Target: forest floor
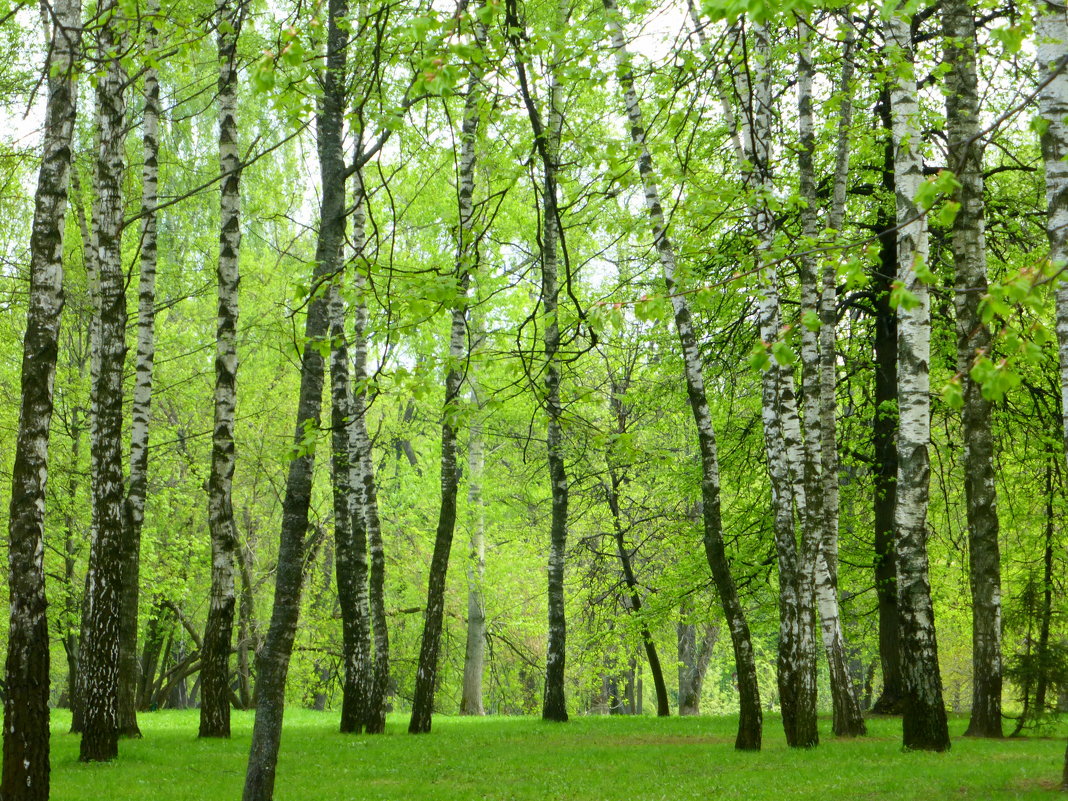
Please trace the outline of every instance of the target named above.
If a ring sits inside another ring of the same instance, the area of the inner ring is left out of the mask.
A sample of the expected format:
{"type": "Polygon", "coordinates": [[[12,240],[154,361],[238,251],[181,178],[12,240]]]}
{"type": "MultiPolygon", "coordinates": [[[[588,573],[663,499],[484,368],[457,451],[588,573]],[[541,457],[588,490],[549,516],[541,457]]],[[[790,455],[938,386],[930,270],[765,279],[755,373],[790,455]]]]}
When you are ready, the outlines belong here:
{"type": "MultiPolygon", "coordinates": [[[[907,753],[901,750],[899,719],[869,719],[870,736],[854,740],[836,740],[823,720],[820,747],[806,752],[787,749],[778,716],[765,715],[764,749],[759,753],[740,753],[733,750],[734,718],[574,717],[569,724],[545,724],[533,718],[466,718],[435,716],[431,735],[408,736],[406,717],[390,716],[385,737],[338,735],[336,714],[287,709],[275,798],[279,801],[353,801],[372,798],[393,801],[648,801],[800,799],[850,801],[961,799],[1055,799],[1065,748],[1064,738],[1038,737],[998,741],[962,738],[966,720],[952,719],[953,749],[947,754],[907,753]]],[[[53,712],[52,799],[64,801],[237,801],[241,794],[253,719],[252,713],[234,712],[231,741],[199,741],[197,711],[149,712],[138,717],[145,739],[120,742],[120,759],[113,764],[79,764],[78,737],[68,734],[69,713],[53,712]]]]}

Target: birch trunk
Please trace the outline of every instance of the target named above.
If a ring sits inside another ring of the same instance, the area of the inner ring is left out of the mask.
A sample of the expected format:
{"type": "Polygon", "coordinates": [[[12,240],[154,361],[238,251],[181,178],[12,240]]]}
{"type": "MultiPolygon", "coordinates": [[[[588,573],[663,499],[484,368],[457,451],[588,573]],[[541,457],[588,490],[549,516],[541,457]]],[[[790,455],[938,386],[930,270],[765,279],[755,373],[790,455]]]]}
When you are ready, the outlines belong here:
{"type": "MultiPolygon", "coordinates": [[[[340,725],[341,733],[361,733],[368,715],[368,699],[371,681],[371,649],[368,592],[367,539],[361,495],[360,462],[357,443],[354,389],[350,377],[345,304],[336,286],[331,286],[329,302],[332,350],[330,368],[332,405],[331,409],[333,494],[335,525],[337,591],[342,621],[343,698],[340,725]]],[[[357,254],[363,250],[363,191],[357,186],[354,216],[354,243],[357,254]]]]}
{"type": "Polygon", "coordinates": [[[49,641],[46,613],[44,558],[44,519],[49,437],[60,323],[63,304],[63,243],[71,162],[71,150],[77,103],[77,82],[73,66],[81,51],[81,0],[57,0],[52,7],[54,14],[50,57],[46,65],[47,99],[43,141],[30,242],[30,293],[22,360],[20,410],[9,512],[9,627],[4,686],[3,761],[0,797],[14,801],[47,801],[49,794],[49,641]]]}
{"type": "MultiPolygon", "coordinates": [[[[482,420],[476,416],[470,424],[468,444],[468,514],[470,537],[470,550],[467,568],[467,631],[460,715],[484,715],[483,694],[483,676],[485,661],[485,612],[483,598],[483,585],[485,569],[485,507],[482,497],[482,485],[484,470],[484,450],[482,420]]],[[[472,406],[478,407],[477,389],[471,389],[472,406]]],[[[468,381],[473,384],[473,374],[469,371],[468,381]]]]}
{"type": "MultiPolygon", "coordinates": [[[[355,276],[357,291],[353,376],[355,388],[352,430],[358,468],[357,477],[359,483],[358,502],[370,557],[368,593],[369,618],[373,636],[374,651],[369,692],[366,709],[365,730],[369,734],[384,733],[387,697],[390,680],[389,641],[384,594],[385,569],[384,550],[378,513],[377,491],[371,441],[366,426],[367,342],[368,311],[366,301],[366,280],[358,269],[355,276]]],[[[358,203],[354,217],[355,234],[363,245],[363,205],[358,203]]]]}
{"type": "Polygon", "coordinates": [[[1002,737],[1001,701],[1002,687],[999,527],[994,470],[994,447],[991,418],[992,404],[982,396],[981,387],[968,375],[978,353],[990,347],[990,331],[980,318],[979,305],[988,288],[986,263],[982,159],[976,62],[976,30],[971,4],[966,0],[946,0],[942,8],[946,62],[951,66],[946,78],[946,125],[949,165],[962,185],[954,199],[962,205],[953,225],[952,245],[956,288],[955,299],[958,367],[963,385],[964,403],[962,418],[966,499],[969,536],[969,571],[972,597],[973,687],[972,712],[966,735],[1002,737]]]}
{"type": "Polygon", "coordinates": [[[81,761],[107,761],[117,757],[117,699],[120,597],[122,577],[124,476],[122,447],[123,371],[126,352],[125,329],[127,318],[121,247],[122,191],[126,121],[125,89],[129,80],[116,53],[123,48],[116,35],[118,7],[113,0],[102,5],[99,13],[110,22],[99,29],[99,52],[105,55],[106,67],[96,86],[98,138],[94,182],[93,236],[98,283],[94,342],[96,355],[92,392],[91,460],[93,514],[93,533],[86,585],[86,626],[82,633],[81,666],[84,723],[79,757],[81,761]]]}
{"type": "MultiPolygon", "coordinates": [[[[833,709],[833,730],[837,736],[856,736],[866,731],[848,664],[839,611],[836,580],[838,507],[835,366],[836,285],[833,266],[824,270],[822,296],[818,284],[818,270],[814,253],[801,256],[801,312],[820,319],[819,332],[802,324],[802,374],[805,423],[805,485],[806,491],[805,536],[816,538],[813,570],[814,592],[828,665],[833,709]]],[[[814,164],[815,139],[812,98],[813,67],[808,29],[803,22],[799,28],[800,44],[798,96],[800,137],[799,168],[801,197],[807,204],[802,211],[803,233],[809,241],[816,242],[820,232],[817,212],[819,207],[814,164]]],[[[842,225],[848,169],[848,135],[851,118],[849,84],[851,77],[852,38],[846,42],[841,91],[842,97],[833,194],[828,226],[837,231],[842,225]]]]}
{"type": "MultiPolygon", "coordinates": [[[[139,665],[137,645],[139,603],[140,546],[147,491],[148,448],[155,339],[155,287],[157,255],[158,139],[158,128],[160,113],[160,92],[157,68],[150,62],[144,73],[143,142],[141,252],[138,291],[138,328],[134,392],[131,412],[130,459],[128,486],[123,508],[124,547],[120,604],[118,712],[119,735],[130,737],[141,737],[137,720],[139,665]]],[[[155,57],[159,0],[150,0],[146,8],[147,33],[146,50],[155,57]]]]}
{"type": "Polygon", "coordinates": [[[732,641],[736,666],[739,693],[740,715],[736,748],[743,750],[760,750],[762,717],[753,648],[748,625],[727,560],[722,533],[719,470],[716,441],[705,390],[703,368],[686,296],[678,293],[674,247],[667,235],[665,221],[651,155],[645,141],[646,134],[623,33],[617,20],[618,10],[615,0],[603,0],[629,122],[631,139],[638,152],[638,166],[644,189],[646,207],[667,290],[670,296],[683,359],[688,396],[697,429],[702,463],[702,492],[705,551],[720,597],[732,641]]]}
{"type": "Polygon", "coordinates": [[[481,68],[473,65],[466,95],[461,134],[458,180],[459,220],[459,241],[456,270],[457,295],[452,308],[443,411],[440,478],[441,498],[435,543],[429,572],[426,608],[409,730],[413,734],[430,732],[431,727],[444,605],[445,582],[455,526],[459,478],[457,459],[457,422],[467,358],[469,354],[467,330],[467,295],[471,272],[478,266],[477,236],[474,230],[474,171],[476,158],[475,143],[479,119],[481,68]]]}
{"type": "MultiPolygon", "coordinates": [[[[273,795],[284,708],[286,679],[299,616],[303,566],[315,456],[306,439],[314,436],[321,426],[324,361],[318,346],[330,334],[326,293],[317,291],[308,305],[301,365],[301,378],[294,441],[294,457],[290,462],[282,508],[282,521],[271,622],[257,659],[257,708],[242,801],[270,801],[273,795]]],[[[345,103],[345,75],[348,41],[347,8],[346,0],[329,0],[328,10],[326,67],[322,75],[323,93],[317,119],[317,131],[322,197],[313,284],[319,286],[341,271],[340,254],[344,238],[346,193],[343,139],[345,103]]]]}
{"type": "Polygon", "coordinates": [[[898,241],[898,281],[915,299],[914,307],[898,306],[898,393],[899,409],[897,499],[895,525],[897,532],[897,582],[901,662],[905,696],[902,739],[906,748],[943,751],[950,747],[939,667],[928,571],[926,518],[929,493],[930,400],[929,395],[930,319],[928,287],[917,277],[916,265],[928,262],[927,223],[915,201],[922,179],[921,134],[909,20],[898,10],[884,22],[886,54],[892,77],[891,92],[898,241]]]}
{"type": "MultiPolygon", "coordinates": [[[[1041,141],[1045,173],[1047,212],[1046,228],[1050,247],[1049,260],[1062,274],[1056,286],[1056,327],[1058,342],[1062,413],[1062,431],[1066,452],[1068,452],[1068,283],[1063,274],[1064,265],[1068,262],[1068,151],[1068,73],[1068,27],[1064,7],[1043,1],[1039,3],[1035,21],[1039,78],[1044,83],[1039,94],[1039,109],[1046,126],[1041,141]]],[[[1068,751],[1066,749],[1061,788],[1068,790],[1068,751]]]]}
{"type": "Polygon", "coordinates": [[[216,341],[214,411],[211,469],[208,485],[208,517],[212,554],[211,591],[201,664],[200,737],[230,737],[230,656],[236,598],[234,561],[237,541],[231,494],[235,462],[234,426],[236,399],[238,295],[240,240],[240,186],[241,168],[237,137],[237,45],[244,14],[244,4],[239,0],[220,0],[217,4],[219,77],[218,81],[219,135],[218,146],[221,181],[219,250],[217,268],[218,307],[216,341]]]}

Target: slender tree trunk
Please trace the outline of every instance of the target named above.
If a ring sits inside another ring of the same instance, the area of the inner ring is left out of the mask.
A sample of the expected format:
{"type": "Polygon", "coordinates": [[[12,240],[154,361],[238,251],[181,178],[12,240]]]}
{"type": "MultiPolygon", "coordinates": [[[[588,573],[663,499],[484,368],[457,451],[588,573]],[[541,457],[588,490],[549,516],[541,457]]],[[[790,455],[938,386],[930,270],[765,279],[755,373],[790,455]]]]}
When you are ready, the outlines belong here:
{"type": "MultiPolygon", "coordinates": [[[[366,426],[367,343],[368,310],[366,300],[366,280],[358,268],[356,272],[357,299],[355,307],[355,327],[353,377],[355,386],[353,423],[351,427],[355,441],[354,446],[358,467],[359,492],[358,497],[370,560],[368,592],[369,619],[373,635],[374,654],[371,669],[371,681],[366,710],[365,731],[370,734],[384,733],[387,700],[390,682],[389,641],[384,591],[385,577],[384,547],[378,512],[377,491],[371,441],[366,426]]],[[[362,205],[358,204],[354,217],[354,226],[362,244],[363,218],[362,205]]]]}
{"type": "Polygon", "coordinates": [[[251,546],[252,526],[249,522],[246,527],[247,543],[238,543],[235,553],[241,582],[238,613],[237,670],[238,674],[239,696],[242,708],[247,710],[254,706],[254,695],[251,682],[250,654],[254,658],[258,648],[259,638],[255,618],[255,603],[252,576],[252,563],[253,559],[251,546]]]}
{"type": "MultiPolygon", "coordinates": [[[[834,715],[834,730],[837,735],[853,736],[866,732],[849,669],[839,614],[836,580],[838,501],[837,446],[835,435],[835,281],[833,269],[825,270],[822,297],[818,284],[818,270],[814,254],[802,255],[800,265],[802,315],[820,320],[819,332],[810,324],[801,324],[801,352],[805,427],[804,431],[805,537],[817,539],[804,558],[814,560],[813,588],[828,663],[834,715]]],[[[815,242],[820,232],[814,161],[815,147],[815,126],[812,109],[812,85],[814,74],[808,28],[801,22],[799,29],[800,48],[798,93],[800,138],[799,160],[800,192],[807,205],[802,211],[803,234],[815,242]]],[[[841,89],[843,96],[832,201],[829,224],[841,226],[844,209],[846,181],[848,174],[848,130],[852,109],[848,97],[851,69],[846,66],[841,89]]],[[[800,685],[814,703],[816,691],[806,683],[800,685]]],[[[807,591],[807,582],[798,585],[798,595],[807,591]]],[[[844,61],[849,64],[851,45],[849,40],[844,61]]],[[[805,652],[806,657],[814,668],[814,647],[811,657],[805,652]]],[[[814,718],[814,704],[805,711],[814,718]]]]}
{"type": "Polygon", "coordinates": [[[241,168],[237,137],[237,45],[244,14],[244,3],[240,0],[220,0],[217,5],[219,77],[218,81],[219,137],[218,146],[221,181],[219,251],[217,267],[218,309],[216,339],[214,415],[211,468],[208,484],[208,517],[212,551],[211,594],[205,631],[201,674],[200,737],[230,737],[230,657],[236,599],[234,561],[237,541],[231,494],[235,462],[234,427],[236,399],[238,294],[240,240],[240,186],[241,168]]]}
{"type": "Polygon", "coordinates": [[[638,165],[644,188],[646,207],[666,286],[671,301],[683,359],[688,396],[698,433],[702,464],[702,492],[705,551],[720,597],[733,645],[739,692],[740,716],[736,748],[743,750],[760,750],[762,718],[754,654],[748,625],[727,560],[722,532],[718,459],[716,441],[705,391],[703,368],[686,296],[677,291],[675,250],[668,236],[658,187],[654,175],[652,158],[645,141],[646,134],[624,38],[616,18],[618,11],[615,0],[604,0],[608,24],[626,106],[632,141],[639,152],[638,165]]]}
{"type": "Polygon", "coordinates": [[[306,538],[314,467],[314,438],[321,426],[324,359],[318,347],[329,334],[328,298],[321,285],[341,271],[340,256],[345,224],[345,171],[343,143],[345,100],[344,85],[348,42],[347,7],[345,0],[329,0],[326,65],[323,75],[323,94],[317,120],[317,133],[322,197],[313,284],[320,288],[309,301],[301,363],[301,380],[294,440],[294,457],[290,462],[282,510],[282,521],[271,622],[257,660],[256,715],[242,801],[271,801],[273,794],[284,709],[286,680],[299,614],[306,538]]]}
{"type": "Polygon", "coordinates": [[[87,579],[86,620],[81,642],[81,671],[84,723],[80,751],[81,761],[106,761],[117,757],[117,699],[120,597],[122,580],[124,483],[122,451],[123,405],[123,369],[126,352],[125,333],[126,320],[125,281],[121,255],[122,191],[126,121],[125,90],[128,79],[116,52],[122,48],[116,37],[118,6],[114,1],[105,3],[98,12],[110,22],[99,29],[99,53],[108,54],[105,72],[97,80],[98,149],[94,180],[95,195],[93,236],[98,278],[94,340],[95,351],[92,401],[91,469],[93,504],[93,534],[87,579]]]}
{"type": "Polygon", "coordinates": [[[370,681],[370,647],[367,590],[367,558],[366,535],[360,500],[359,466],[354,441],[353,387],[349,376],[349,355],[346,334],[346,309],[337,286],[332,285],[329,299],[331,339],[332,344],[330,370],[332,404],[331,411],[333,498],[335,526],[337,592],[342,621],[343,698],[340,725],[341,733],[361,733],[367,716],[367,697],[370,681]]]}
{"type": "MultiPolygon", "coordinates": [[[[547,419],[547,453],[552,504],[547,582],[548,636],[542,718],[547,721],[566,722],[568,718],[565,688],[566,646],[566,614],[564,585],[568,523],[569,488],[563,449],[562,409],[559,392],[561,376],[557,357],[560,341],[558,314],[560,251],[564,251],[566,269],[566,251],[559,219],[557,188],[558,157],[563,121],[561,110],[561,87],[555,69],[560,57],[558,46],[554,51],[549,71],[548,108],[548,128],[542,120],[528,82],[521,36],[522,27],[514,0],[508,0],[506,6],[507,22],[516,58],[517,77],[543,171],[542,212],[544,223],[540,245],[543,317],[543,350],[545,357],[545,408],[547,419]]],[[[570,9],[563,3],[558,3],[556,23],[560,29],[565,29],[570,9]]]]}
{"type": "MultiPolygon", "coordinates": [[[[1068,25],[1063,6],[1041,1],[1035,21],[1039,77],[1044,84],[1039,95],[1039,109],[1046,125],[1041,140],[1045,170],[1047,211],[1047,234],[1050,246],[1049,261],[1061,271],[1068,260],[1068,161],[1068,83],[1068,71],[1064,68],[1068,58],[1068,25]]],[[[1056,328],[1058,341],[1062,420],[1065,448],[1068,453],[1068,282],[1062,278],[1056,285],[1056,328]]],[[[1061,787],[1068,791],[1068,750],[1066,750],[1061,787]]]]}
{"type": "MultiPolygon", "coordinates": [[[[139,667],[137,644],[139,603],[140,546],[147,491],[148,448],[154,353],[155,303],[155,286],[157,255],[157,205],[160,98],[158,71],[150,61],[144,75],[143,143],[141,251],[138,293],[138,329],[134,393],[131,414],[130,472],[123,510],[124,547],[120,604],[119,643],[118,725],[120,736],[141,737],[137,720],[139,667]]],[[[154,56],[159,10],[158,0],[151,0],[146,8],[147,32],[146,50],[154,56]]]]}
{"type": "Polygon", "coordinates": [[[962,205],[953,226],[952,246],[956,280],[955,293],[958,367],[963,385],[964,403],[962,418],[973,626],[973,689],[972,712],[966,735],[1002,737],[1001,701],[1002,685],[999,527],[994,470],[993,434],[991,419],[992,404],[982,396],[981,387],[968,374],[978,353],[990,346],[990,332],[979,315],[980,300],[987,292],[982,157],[976,60],[976,32],[971,3],[966,0],[945,0],[942,8],[946,61],[951,68],[946,78],[946,125],[950,166],[961,185],[954,199],[962,205]]]}
{"type": "Polygon", "coordinates": [[[921,135],[909,20],[897,11],[885,21],[886,51],[893,82],[891,88],[898,238],[898,279],[916,302],[898,307],[898,391],[899,407],[897,501],[894,524],[897,531],[897,585],[902,674],[905,693],[903,741],[906,748],[943,751],[950,747],[940,674],[928,572],[926,519],[929,491],[930,399],[929,395],[930,319],[928,288],[917,274],[917,265],[926,265],[928,254],[926,219],[914,200],[922,180],[921,135]]]}
{"type": "Polygon", "coordinates": [[[48,90],[43,142],[30,243],[30,293],[22,360],[20,410],[9,513],[9,629],[5,670],[3,762],[0,796],[5,801],[47,801],[49,794],[49,643],[46,613],[44,554],[44,516],[49,436],[61,314],[63,306],[63,242],[71,161],[71,146],[76,115],[77,91],[74,63],[81,53],[81,9],[79,0],[57,0],[52,7],[54,15],[50,56],[45,73],[48,90]]]}
{"type": "MultiPolygon", "coordinates": [[[[629,600],[627,607],[639,621],[643,645],[654,683],[657,700],[657,715],[663,717],[670,716],[670,708],[664,675],[652,635],[642,615],[642,606],[638,584],[633,568],[630,552],[626,544],[622,513],[619,501],[619,491],[623,478],[614,462],[614,457],[610,452],[607,456],[608,483],[604,485],[606,497],[612,516],[614,537],[623,572],[629,600]]],[[[622,399],[628,389],[628,381],[620,385],[613,381],[610,407],[616,424],[615,433],[621,436],[627,432],[628,410],[622,399]]]]}
{"type": "MultiPolygon", "coordinates": [[[[485,568],[485,506],[482,499],[482,485],[484,470],[484,446],[481,419],[476,416],[470,424],[468,446],[468,513],[470,537],[470,550],[467,568],[467,592],[468,596],[467,633],[464,663],[463,687],[460,708],[460,713],[464,715],[484,715],[482,683],[485,659],[485,611],[483,601],[483,584],[485,568]]],[[[477,389],[471,392],[473,405],[478,407],[477,389]]],[[[473,376],[469,370],[468,380],[473,383],[473,376]]]]}

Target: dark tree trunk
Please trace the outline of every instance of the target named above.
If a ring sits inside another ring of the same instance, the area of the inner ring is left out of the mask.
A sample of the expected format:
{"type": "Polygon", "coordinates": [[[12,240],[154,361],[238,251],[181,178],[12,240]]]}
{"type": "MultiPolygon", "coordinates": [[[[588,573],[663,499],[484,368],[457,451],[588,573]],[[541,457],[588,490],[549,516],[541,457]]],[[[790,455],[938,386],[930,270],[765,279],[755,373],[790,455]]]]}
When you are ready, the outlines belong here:
{"type": "Polygon", "coordinates": [[[3,763],[0,796],[7,801],[47,801],[49,794],[49,642],[46,613],[44,554],[44,513],[48,458],[48,444],[61,314],[63,306],[63,243],[77,97],[74,61],[80,56],[81,21],[79,0],[60,0],[53,4],[52,50],[45,72],[48,88],[42,158],[39,170],[30,246],[30,293],[22,360],[20,410],[9,513],[9,629],[5,669],[3,763]]]}
{"type": "MultiPolygon", "coordinates": [[[[127,321],[124,274],[121,255],[122,191],[124,169],[125,91],[128,79],[116,53],[123,48],[116,38],[116,24],[99,28],[99,52],[106,55],[107,68],[97,84],[98,149],[94,180],[93,236],[99,292],[95,303],[91,451],[93,511],[93,534],[87,578],[86,614],[81,641],[81,685],[83,689],[83,731],[79,756],[82,761],[107,761],[117,757],[117,700],[120,598],[122,581],[124,484],[122,451],[123,407],[123,371],[126,352],[125,329],[127,321]]],[[[103,5],[98,12],[106,17],[120,12],[114,0],[103,5]]]]}
{"type": "Polygon", "coordinates": [[[238,297],[240,240],[240,188],[241,166],[237,138],[237,45],[245,11],[243,0],[222,0],[217,4],[219,77],[218,82],[219,132],[218,146],[221,181],[219,249],[217,267],[218,306],[216,340],[214,411],[211,469],[208,485],[208,513],[212,558],[210,602],[203,641],[199,737],[230,737],[230,658],[236,598],[234,564],[237,541],[231,494],[235,462],[234,427],[236,399],[238,297]]]}
{"type": "Polygon", "coordinates": [[[988,327],[983,324],[978,307],[988,288],[985,245],[984,188],[976,58],[976,33],[972,7],[968,0],[946,0],[942,8],[946,61],[951,67],[946,79],[946,124],[950,166],[961,185],[954,199],[962,205],[953,225],[952,247],[956,279],[957,352],[964,397],[962,419],[969,544],[969,572],[972,597],[973,686],[972,711],[966,736],[1002,737],[1001,705],[1002,684],[999,526],[994,468],[994,443],[991,418],[992,403],[982,396],[981,387],[969,374],[978,352],[986,352],[992,338],[988,327]]]}
{"type": "MultiPolygon", "coordinates": [[[[897,425],[897,316],[890,304],[891,289],[897,274],[897,230],[892,216],[884,210],[879,216],[880,256],[877,269],[873,270],[871,287],[874,298],[874,409],[872,422],[874,513],[874,574],[878,605],[880,663],[883,680],[882,692],[871,708],[881,714],[901,714],[903,701],[898,626],[894,513],[896,501],[897,450],[895,444],[897,425]]],[[[893,148],[888,141],[884,152],[883,187],[893,193],[893,148]]],[[[891,126],[888,90],[880,95],[878,107],[884,128],[889,131],[891,126]]]]}
{"type": "Polygon", "coordinates": [[[321,284],[342,271],[339,256],[344,237],[345,191],[345,170],[343,145],[344,83],[348,40],[346,19],[348,11],[345,0],[329,0],[326,67],[322,77],[324,89],[317,123],[322,199],[313,284],[318,287],[308,306],[301,366],[301,380],[294,440],[294,457],[290,462],[282,510],[282,522],[271,622],[257,660],[256,715],[242,801],[268,801],[272,800],[284,709],[286,680],[299,615],[305,548],[314,466],[314,439],[321,425],[324,360],[319,348],[329,335],[327,296],[321,284]]]}

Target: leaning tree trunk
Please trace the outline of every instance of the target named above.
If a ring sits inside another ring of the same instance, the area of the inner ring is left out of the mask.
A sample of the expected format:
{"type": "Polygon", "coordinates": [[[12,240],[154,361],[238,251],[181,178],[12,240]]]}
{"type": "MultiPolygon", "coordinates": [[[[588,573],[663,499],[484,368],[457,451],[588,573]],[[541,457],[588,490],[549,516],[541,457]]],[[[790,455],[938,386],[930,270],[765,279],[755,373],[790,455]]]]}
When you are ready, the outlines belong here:
{"type": "Polygon", "coordinates": [[[362,733],[367,713],[366,705],[370,679],[370,634],[367,589],[367,558],[366,535],[359,495],[359,474],[353,432],[353,390],[349,373],[349,355],[345,328],[347,308],[335,283],[329,290],[329,309],[332,350],[330,363],[332,467],[337,594],[342,622],[342,683],[343,695],[340,725],[341,733],[362,733]]]}
{"type": "Polygon", "coordinates": [[[234,427],[236,399],[238,294],[240,240],[240,188],[241,166],[237,138],[237,44],[244,13],[244,4],[239,0],[220,0],[217,6],[219,75],[218,82],[219,132],[218,146],[221,180],[219,250],[217,266],[218,309],[216,339],[214,415],[211,468],[208,484],[208,516],[212,557],[210,601],[205,629],[201,672],[200,737],[230,737],[230,656],[236,598],[234,565],[237,541],[231,494],[235,463],[234,427]]]}
{"type": "Polygon", "coordinates": [[[329,335],[328,297],[323,284],[343,269],[339,259],[344,238],[345,202],[344,126],[346,57],[348,44],[347,5],[346,0],[329,0],[326,65],[323,75],[323,93],[317,123],[321,186],[320,224],[312,279],[315,289],[307,310],[293,457],[290,462],[283,504],[274,600],[270,625],[257,659],[257,708],[242,801],[271,801],[273,794],[284,707],[286,679],[299,616],[305,549],[315,458],[313,440],[321,426],[324,359],[319,348],[329,335]]]}
{"type": "Polygon", "coordinates": [[[762,718],[754,654],[748,625],[729,566],[722,534],[719,470],[716,440],[705,390],[703,368],[686,296],[678,292],[675,250],[668,236],[658,187],[654,175],[652,158],[645,141],[645,130],[624,38],[616,18],[618,11],[615,0],[603,0],[628,116],[632,141],[639,150],[638,165],[644,188],[646,207],[668,294],[670,296],[683,359],[688,396],[697,429],[702,463],[702,494],[704,525],[704,543],[706,554],[720,597],[733,645],[739,693],[740,715],[736,748],[743,750],[760,750],[762,718]]]}
{"type": "MultiPolygon", "coordinates": [[[[616,464],[613,453],[606,454],[608,481],[604,486],[607,500],[612,517],[614,538],[627,589],[628,608],[638,620],[643,644],[653,681],[657,700],[657,715],[663,717],[670,716],[670,707],[664,674],[652,634],[643,616],[639,585],[634,572],[630,551],[627,546],[619,497],[619,490],[625,480],[616,464]]],[[[627,432],[628,410],[622,398],[627,392],[629,381],[625,379],[621,385],[611,382],[610,409],[615,420],[615,434],[621,438],[627,432]]]]}
{"type": "MultiPolygon", "coordinates": [[[[468,514],[470,538],[470,550],[467,568],[467,631],[460,715],[484,715],[483,694],[483,675],[485,663],[485,611],[483,597],[483,583],[485,571],[485,505],[482,499],[482,484],[485,464],[482,420],[476,416],[470,423],[468,446],[468,514]]],[[[471,399],[474,408],[478,409],[478,394],[473,377],[473,371],[469,370],[468,381],[472,384],[471,399]]]]}
{"type": "MultiPolygon", "coordinates": [[[[157,257],[157,205],[160,98],[158,71],[151,59],[145,69],[144,86],[142,200],[140,277],[138,287],[138,329],[134,392],[131,412],[130,459],[128,486],[123,509],[124,552],[123,556],[119,632],[118,724],[120,736],[141,737],[137,719],[139,678],[138,631],[140,546],[147,491],[148,444],[154,354],[155,304],[155,288],[157,257]]],[[[159,0],[150,0],[145,12],[148,26],[146,48],[155,58],[159,0]]]]}
{"type": "Polygon", "coordinates": [[[126,123],[125,90],[128,79],[117,52],[123,48],[116,37],[114,19],[119,10],[114,0],[103,5],[99,13],[113,22],[99,28],[99,51],[106,56],[107,67],[96,83],[98,146],[94,180],[95,195],[93,236],[98,280],[94,342],[96,356],[92,392],[91,460],[93,534],[86,586],[87,592],[81,654],[81,682],[83,693],[83,731],[80,750],[81,761],[106,761],[117,757],[117,699],[120,595],[122,577],[124,484],[122,451],[123,409],[123,371],[126,352],[125,333],[127,315],[121,247],[122,191],[126,123]]]}
{"type": "Polygon", "coordinates": [[[21,377],[20,411],[9,512],[9,625],[4,688],[3,762],[0,797],[13,801],[47,801],[49,794],[49,653],[43,556],[45,494],[48,464],[48,445],[63,294],[63,243],[77,97],[77,81],[73,67],[81,45],[81,0],[57,0],[52,6],[54,24],[50,54],[45,73],[48,89],[43,141],[30,244],[30,288],[21,377]]]}
{"type": "MultiPolygon", "coordinates": [[[[1063,6],[1043,1],[1039,5],[1035,22],[1039,75],[1042,86],[1039,96],[1039,107],[1045,126],[1041,141],[1045,171],[1047,210],[1047,234],[1050,246],[1049,260],[1062,274],[1068,259],[1068,121],[1068,71],[1064,68],[1068,57],[1068,23],[1063,6]]],[[[1058,341],[1063,430],[1065,449],[1068,454],[1068,283],[1062,276],[1056,287],[1056,326],[1058,341]]],[[[1066,750],[1061,789],[1068,789],[1068,750],[1066,750]]]]}
{"type": "Polygon", "coordinates": [[[922,141],[909,20],[897,11],[885,21],[886,55],[892,70],[891,105],[895,154],[895,189],[897,213],[899,282],[914,299],[898,306],[898,391],[899,407],[897,499],[895,522],[897,533],[897,583],[902,675],[905,693],[903,740],[905,748],[944,751],[950,747],[940,674],[926,551],[926,524],[929,490],[930,399],[929,394],[930,324],[929,291],[918,275],[917,265],[925,265],[928,259],[927,220],[914,200],[924,175],[920,147],[922,141]]]}
{"type": "Polygon", "coordinates": [[[951,67],[946,79],[946,127],[950,166],[961,185],[954,199],[962,205],[953,225],[952,247],[956,282],[955,295],[958,369],[963,387],[964,404],[962,412],[965,484],[969,538],[969,572],[972,596],[973,686],[972,712],[966,735],[1002,737],[1001,701],[1002,685],[999,526],[994,470],[994,448],[991,417],[992,403],[982,396],[981,387],[969,374],[978,352],[987,352],[991,340],[989,328],[983,323],[979,311],[980,299],[987,294],[982,157],[976,60],[976,33],[972,7],[968,0],[945,0],[942,8],[946,61],[951,67]]]}
{"type": "Polygon", "coordinates": [[[459,224],[459,242],[455,275],[458,294],[452,309],[442,419],[440,488],[441,497],[435,542],[429,573],[426,608],[409,730],[410,734],[430,732],[437,677],[438,657],[444,610],[445,583],[456,520],[459,473],[457,458],[457,424],[466,359],[469,355],[467,328],[467,294],[471,272],[478,264],[477,238],[474,229],[474,173],[476,157],[475,143],[480,111],[481,89],[481,69],[473,65],[465,102],[462,126],[458,176],[459,224]]]}

